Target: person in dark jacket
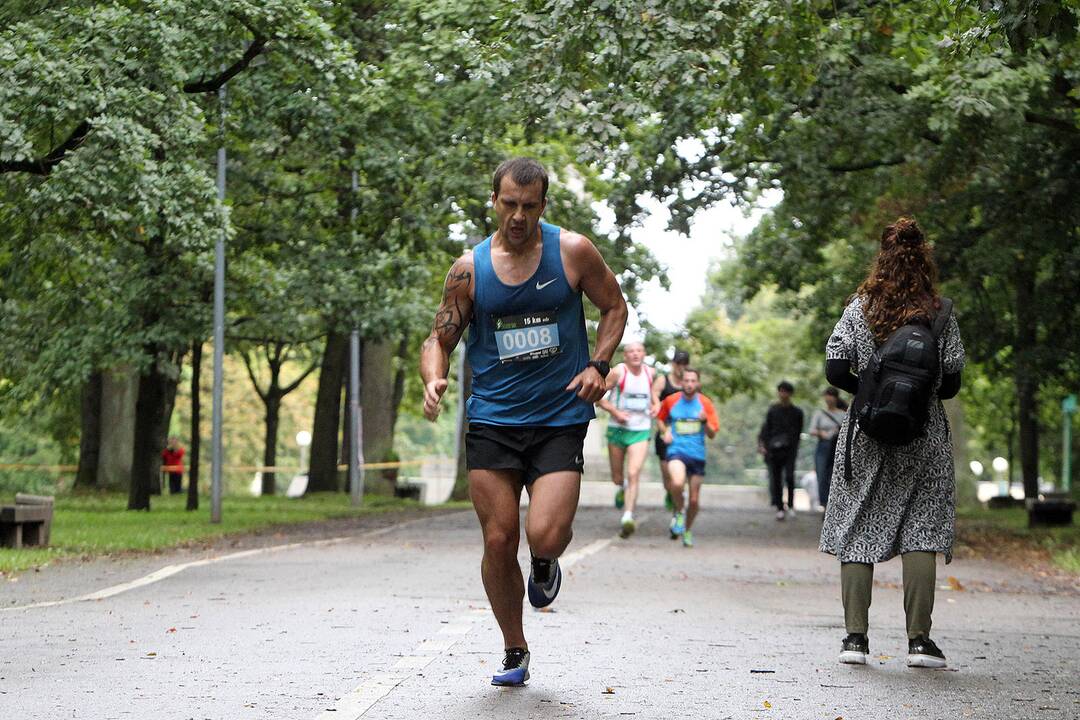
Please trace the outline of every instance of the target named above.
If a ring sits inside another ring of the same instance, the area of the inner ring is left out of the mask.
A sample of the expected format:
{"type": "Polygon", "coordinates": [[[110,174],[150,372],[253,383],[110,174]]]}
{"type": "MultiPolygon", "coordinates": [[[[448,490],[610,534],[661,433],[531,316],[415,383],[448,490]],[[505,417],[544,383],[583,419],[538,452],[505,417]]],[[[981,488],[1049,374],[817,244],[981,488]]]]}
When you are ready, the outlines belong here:
{"type": "Polygon", "coordinates": [[[759,451],[764,457],[769,471],[771,502],[777,509],[776,519],[781,522],[785,517],[794,515],[794,469],[804,418],[803,411],[792,403],[794,388],[790,382],[782,381],[777,386],[778,402],[770,406],[758,437],[759,451]],[[783,488],[786,484],[787,490],[787,514],[783,500],[783,488]]]}

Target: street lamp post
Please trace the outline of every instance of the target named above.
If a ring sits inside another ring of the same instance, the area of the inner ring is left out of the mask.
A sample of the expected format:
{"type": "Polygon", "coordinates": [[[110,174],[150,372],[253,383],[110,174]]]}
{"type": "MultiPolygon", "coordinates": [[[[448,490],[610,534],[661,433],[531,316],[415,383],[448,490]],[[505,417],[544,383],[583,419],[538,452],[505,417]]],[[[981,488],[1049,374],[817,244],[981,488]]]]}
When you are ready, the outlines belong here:
{"type": "MultiPolygon", "coordinates": [[[[223,408],[223,385],[225,262],[224,235],[223,229],[218,235],[215,244],[213,326],[214,359],[212,407],[212,467],[211,490],[211,523],[221,523],[223,445],[222,440],[223,408]]],[[[224,205],[226,181],[226,155],[224,133],[226,106],[224,84],[218,92],[220,110],[221,140],[217,155],[217,197],[220,204],[224,205]]]]}

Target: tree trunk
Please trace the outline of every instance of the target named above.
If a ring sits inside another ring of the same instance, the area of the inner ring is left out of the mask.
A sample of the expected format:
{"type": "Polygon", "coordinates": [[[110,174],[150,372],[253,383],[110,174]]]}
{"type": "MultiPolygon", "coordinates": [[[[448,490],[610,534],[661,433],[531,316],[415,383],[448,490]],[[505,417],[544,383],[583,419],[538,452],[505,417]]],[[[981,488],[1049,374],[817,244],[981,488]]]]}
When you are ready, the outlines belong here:
{"type": "Polygon", "coordinates": [[[399,342],[396,355],[398,362],[397,370],[395,371],[392,402],[391,436],[395,432],[401,404],[404,396],[406,376],[405,375],[411,338],[406,333],[399,342]]]}
{"type": "Polygon", "coordinates": [[[156,360],[140,376],[135,416],[135,432],[128,506],[128,510],[149,510],[151,490],[155,485],[160,489],[161,440],[161,427],[164,414],[163,409],[166,399],[167,379],[159,368],[156,359],[159,354],[156,347],[147,350],[147,354],[156,360]]]}
{"type": "MultiPolygon", "coordinates": [[[[396,343],[368,340],[363,343],[363,362],[361,384],[361,401],[363,409],[363,432],[362,443],[365,462],[385,462],[390,459],[393,446],[393,411],[394,378],[393,361],[396,343]]],[[[390,481],[391,473],[378,473],[379,482],[367,482],[365,488],[380,494],[393,494],[395,482],[390,481]]]]}
{"type": "MultiPolygon", "coordinates": [[[[458,440],[459,453],[456,459],[457,465],[455,483],[451,496],[452,500],[469,500],[468,474],[466,465],[465,438],[468,425],[467,420],[462,420],[458,440]]],[[[471,368],[466,358],[463,377],[459,378],[459,389],[466,401],[471,394],[471,368]]]]}
{"type": "Polygon", "coordinates": [[[94,371],[84,385],[81,395],[81,426],[78,468],[74,485],[82,487],[96,487],[101,443],[101,434],[103,379],[101,372],[94,371]]]}
{"type": "Polygon", "coordinates": [[[1037,384],[1024,370],[1018,368],[1016,381],[1019,411],[1019,446],[1024,494],[1026,499],[1036,499],[1038,494],[1039,434],[1037,384]]]}
{"type": "Polygon", "coordinates": [[[1032,269],[1021,263],[1016,275],[1016,309],[1017,331],[1013,357],[1019,421],[1019,448],[1025,499],[1036,499],[1038,494],[1039,438],[1038,411],[1038,382],[1035,376],[1035,363],[1030,361],[1037,350],[1038,340],[1037,328],[1035,275],[1032,269]]]}
{"type": "Polygon", "coordinates": [[[189,511],[197,510],[199,505],[198,485],[201,438],[201,416],[200,380],[202,351],[202,341],[195,341],[192,345],[191,411],[191,421],[189,455],[188,488],[186,508],[189,511]]]}
{"type": "MultiPolygon", "coordinates": [[[[183,353],[174,355],[175,362],[170,365],[168,374],[163,375],[164,383],[164,391],[161,409],[161,417],[158,427],[158,435],[156,439],[157,454],[156,473],[160,478],[161,468],[161,452],[166,446],[179,383],[180,367],[183,361],[183,353]]],[[[160,495],[162,491],[161,482],[156,482],[151,485],[151,494],[160,495]]]]}
{"type": "Polygon", "coordinates": [[[134,448],[136,404],[138,396],[139,374],[129,368],[116,368],[103,373],[101,409],[100,444],[97,484],[99,488],[129,489],[134,448]]]}
{"type": "MultiPolygon", "coordinates": [[[[276,465],[276,443],[278,434],[281,399],[272,389],[265,402],[265,431],[263,463],[265,467],[272,467],[276,465]]],[[[264,470],[262,474],[262,495],[275,495],[275,472],[264,470]]]]}
{"type": "Polygon", "coordinates": [[[308,491],[338,491],[338,438],[340,418],[342,388],[348,349],[348,337],[332,331],[327,338],[320,372],[313,428],[309,472],[308,491]]]}

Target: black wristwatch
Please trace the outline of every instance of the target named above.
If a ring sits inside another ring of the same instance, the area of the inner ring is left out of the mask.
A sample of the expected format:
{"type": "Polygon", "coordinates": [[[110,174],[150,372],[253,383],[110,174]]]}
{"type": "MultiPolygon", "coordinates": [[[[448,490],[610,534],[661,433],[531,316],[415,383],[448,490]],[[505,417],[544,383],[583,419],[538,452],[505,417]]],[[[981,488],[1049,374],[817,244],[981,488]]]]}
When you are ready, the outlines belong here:
{"type": "Polygon", "coordinates": [[[586,367],[593,367],[599,372],[602,378],[606,378],[610,371],[610,365],[608,362],[600,360],[590,360],[586,365],[586,367]]]}

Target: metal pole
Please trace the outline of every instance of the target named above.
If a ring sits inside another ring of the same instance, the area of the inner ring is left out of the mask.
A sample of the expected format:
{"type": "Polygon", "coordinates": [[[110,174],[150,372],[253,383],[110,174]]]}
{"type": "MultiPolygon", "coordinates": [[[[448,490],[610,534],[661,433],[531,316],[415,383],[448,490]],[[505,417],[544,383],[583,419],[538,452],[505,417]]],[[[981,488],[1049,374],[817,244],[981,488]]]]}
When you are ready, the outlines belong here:
{"type": "MultiPolygon", "coordinates": [[[[360,387],[359,365],[360,361],[360,337],[358,328],[352,331],[350,337],[350,373],[349,394],[351,449],[349,461],[349,476],[352,506],[358,506],[362,503],[364,480],[362,461],[363,456],[361,414],[359,395],[360,387]]],[[[355,222],[357,217],[356,196],[358,188],[358,173],[353,169],[351,179],[352,194],[350,214],[352,235],[355,242],[355,222]]]]}
{"type": "Polygon", "coordinates": [[[1077,409],[1077,395],[1070,395],[1062,402],[1063,414],[1063,458],[1062,481],[1062,491],[1069,494],[1071,490],[1072,458],[1072,417],[1077,409]]]}
{"type": "Polygon", "coordinates": [[[349,460],[349,476],[351,496],[351,504],[356,507],[362,503],[363,482],[362,471],[360,464],[360,456],[362,452],[361,441],[359,387],[360,380],[359,369],[359,359],[360,345],[359,332],[355,330],[350,333],[350,378],[349,394],[351,449],[349,460]]]}
{"type": "MultiPolygon", "coordinates": [[[[214,289],[214,333],[213,337],[214,351],[213,405],[212,414],[212,464],[211,523],[221,523],[222,479],[222,462],[223,384],[225,263],[224,232],[218,234],[215,246],[214,289]]],[[[226,152],[224,144],[225,102],[225,90],[223,86],[218,90],[221,118],[221,142],[217,156],[217,190],[219,203],[224,204],[226,184],[226,152]]]]}

